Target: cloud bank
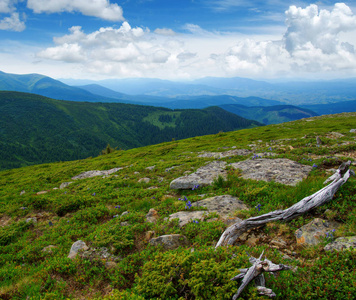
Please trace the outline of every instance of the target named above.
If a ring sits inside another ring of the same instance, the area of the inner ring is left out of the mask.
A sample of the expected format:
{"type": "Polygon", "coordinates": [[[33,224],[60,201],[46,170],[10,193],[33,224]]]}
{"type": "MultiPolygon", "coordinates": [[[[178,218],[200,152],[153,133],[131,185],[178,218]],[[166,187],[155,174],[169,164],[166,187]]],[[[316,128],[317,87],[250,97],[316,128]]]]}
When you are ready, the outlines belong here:
{"type": "MultiPolygon", "coordinates": [[[[77,12],[87,16],[91,16],[113,22],[124,21],[122,8],[115,3],[113,4],[108,0],[27,0],[27,8],[38,14],[43,13],[77,12]]],[[[16,6],[20,0],[0,0],[0,14],[9,14],[9,15],[0,20],[0,30],[15,31],[19,32],[25,30],[26,26],[24,21],[20,19],[20,15],[17,11],[16,6]]],[[[25,18],[24,14],[23,18],[25,18]]]]}
{"type": "Polygon", "coordinates": [[[111,4],[109,0],[44,0],[27,0],[27,7],[31,9],[36,13],[48,13],[71,12],[79,12],[87,16],[92,16],[96,17],[110,21],[122,21],[124,20],[122,8],[115,3],[111,4]]]}
{"type": "Polygon", "coordinates": [[[285,18],[286,29],[284,35],[276,40],[259,41],[252,39],[237,40],[234,46],[226,48],[223,52],[217,50],[216,44],[224,39],[224,34],[206,31],[194,24],[187,24],[184,29],[189,32],[185,34],[178,34],[167,28],[156,30],[152,32],[148,29],[138,28],[131,28],[128,22],[124,22],[118,30],[111,27],[102,28],[97,31],[87,34],[82,31],[81,27],[71,27],[70,34],[54,39],[56,46],[43,50],[37,54],[37,58],[62,61],[69,63],[77,63],[87,72],[99,73],[104,75],[124,77],[131,76],[171,78],[193,78],[207,76],[222,76],[269,77],[296,76],[328,74],[335,75],[339,72],[348,72],[356,76],[356,55],[352,40],[343,37],[356,29],[356,17],[348,6],[343,3],[337,3],[330,10],[319,9],[317,5],[310,5],[304,8],[292,6],[285,12],[285,18]]]}

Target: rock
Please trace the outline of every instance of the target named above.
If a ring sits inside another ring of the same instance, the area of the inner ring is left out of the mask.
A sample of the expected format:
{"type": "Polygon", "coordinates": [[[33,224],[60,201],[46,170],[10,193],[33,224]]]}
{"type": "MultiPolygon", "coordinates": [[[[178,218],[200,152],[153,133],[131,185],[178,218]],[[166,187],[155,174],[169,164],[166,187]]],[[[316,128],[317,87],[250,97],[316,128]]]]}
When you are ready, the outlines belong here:
{"type": "Polygon", "coordinates": [[[276,239],[272,239],[270,242],[271,245],[274,246],[278,247],[278,249],[283,249],[287,247],[287,244],[283,239],[279,238],[274,238],[276,239]]]}
{"type": "Polygon", "coordinates": [[[126,221],[125,222],[121,222],[120,225],[120,226],[124,226],[122,227],[126,226],[130,226],[130,223],[126,221]]]}
{"type": "Polygon", "coordinates": [[[219,159],[227,157],[238,156],[245,156],[251,154],[251,151],[246,149],[238,149],[234,150],[231,150],[223,152],[201,152],[201,154],[197,156],[200,158],[214,158],[219,159]]]}
{"type": "Polygon", "coordinates": [[[91,261],[96,260],[100,260],[115,261],[119,260],[119,258],[110,253],[106,247],[101,247],[103,248],[96,248],[88,249],[80,253],[79,256],[82,258],[87,259],[91,261]]]}
{"type": "Polygon", "coordinates": [[[193,207],[202,207],[206,208],[209,212],[214,212],[218,213],[221,217],[228,217],[232,213],[238,210],[245,210],[249,209],[242,201],[235,197],[228,195],[223,195],[221,196],[217,196],[198,201],[192,204],[193,207]]]}
{"type": "Polygon", "coordinates": [[[129,214],[129,211],[126,211],[122,213],[121,216],[125,216],[125,215],[129,214]]]}
{"type": "Polygon", "coordinates": [[[98,176],[101,176],[110,175],[124,168],[117,167],[119,168],[115,168],[108,170],[99,171],[97,170],[87,171],[80,174],[71,178],[73,180],[83,179],[90,178],[98,176]]]}
{"type": "Polygon", "coordinates": [[[52,253],[52,250],[57,248],[59,247],[52,245],[50,245],[45,247],[40,251],[47,253],[52,253]]]}
{"type": "Polygon", "coordinates": [[[3,215],[0,219],[0,227],[4,227],[10,225],[12,219],[10,219],[12,218],[6,215],[3,215]]]}
{"type": "Polygon", "coordinates": [[[37,223],[37,218],[35,217],[30,217],[32,218],[27,218],[26,221],[26,223],[33,222],[33,223],[37,223]]]}
{"type": "Polygon", "coordinates": [[[61,184],[59,188],[59,189],[63,189],[67,187],[71,184],[73,183],[71,182],[65,182],[61,184]]]}
{"type": "Polygon", "coordinates": [[[215,179],[216,179],[220,176],[227,179],[227,172],[224,170],[227,162],[221,161],[214,161],[200,168],[194,173],[178,178],[174,180],[170,183],[170,189],[191,189],[198,184],[200,187],[205,186],[211,185],[215,179]]]}
{"type": "Polygon", "coordinates": [[[117,265],[117,263],[112,261],[109,261],[105,263],[105,268],[109,270],[112,269],[114,269],[117,265]]]}
{"type": "Polygon", "coordinates": [[[328,221],[320,219],[321,218],[316,218],[311,222],[305,225],[298,229],[295,233],[297,244],[301,244],[301,245],[305,244],[314,245],[318,244],[321,240],[321,239],[326,237],[327,233],[331,234],[333,229],[336,229],[340,225],[335,222],[328,221]]]}
{"type": "Polygon", "coordinates": [[[159,218],[158,212],[155,209],[151,208],[147,214],[146,217],[147,222],[152,223],[156,223],[159,218]]]}
{"type": "Polygon", "coordinates": [[[351,128],[350,133],[356,133],[356,129],[352,129],[351,128]]]}
{"type": "Polygon", "coordinates": [[[258,243],[260,239],[256,237],[250,237],[247,241],[246,239],[246,244],[251,247],[257,246],[258,243]]]}
{"type": "Polygon", "coordinates": [[[323,143],[319,136],[317,136],[316,139],[317,145],[319,145],[319,146],[323,144],[323,143]]]}
{"type": "Polygon", "coordinates": [[[141,172],[136,172],[138,171],[134,172],[135,175],[139,175],[140,173],[141,172]]]}
{"type": "Polygon", "coordinates": [[[70,250],[70,252],[68,256],[68,258],[73,259],[75,258],[80,250],[85,251],[89,249],[89,247],[83,241],[79,240],[74,243],[73,244],[70,250]]]}
{"type": "Polygon", "coordinates": [[[41,192],[37,192],[36,195],[42,195],[48,193],[48,191],[39,191],[41,192]]]}
{"type": "Polygon", "coordinates": [[[157,186],[150,186],[152,187],[148,187],[147,190],[159,189],[158,188],[157,186]]]}
{"type": "Polygon", "coordinates": [[[144,177],[146,178],[142,178],[137,181],[140,183],[144,182],[142,183],[148,183],[152,180],[150,178],[144,177]]]}
{"type": "Polygon", "coordinates": [[[309,172],[312,170],[312,166],[303,165],[288,159],[280,158],[275,159],[257,159],[247,160],[235,163],[230,164],[233,168],[242,170],[242,177],[246,179],[262,180],[267,182],[274,181],[283,184],[294,186],[308,176],[309,172]]]}
{"type": "Polygon", "coordinates": [[[182,246],[182,247],[190,245],[188,239],[183,235],[177,234],[173,234],[171,235],[164,235],[150,240],[149,243],[154,246],[158,246],[161,245],[166,250],[170,250],[175,249],[182,246]]]}
{"type": "Polygon", "coordinates": [[[331,243],[327,244],[324,248],[324,250],[329,251],[333,251],[333,250],[337,251],[344,250],[356,250],[356,236],[351,236],[353,237],[342,237],[338,238],[334,241],[331,243]]]}
{"type": "Polygon", "coordinates": [[[326,136],[329,138],[334,139],[338,139],[344,137],[344,135],[338,132],[331,132],[326,136]]]}
{"type": "Polygon", "coordinates": [[[175,168],[180,167],[178,166],[182,166],[180,165],[176,166],[173,166],[165,169],[165,172],[169,172],[175,168]]]}
{"type": "Polygon", "coordinates": [[[234,224],[241,223],[243,220],[237,217],[223,217],[222,220],[225,225],[230,226],[234,224]]]}
{"type": "Polygon", "coordinates": [[[152,239],[153,237],[154,239],[155,233],[154,231],[147,231],[145,234],[145,240],[148,241],[152,239]]]}
{"type": "Polygon", "coordinates": [[[20,193],[21,196],[25,194],[27,192],[24,190],[23,189],[20,193]]]}
{"type": "Polygon", "coordinates": [[[184,226],[190,222],[194,220],[198,220],[203,221],[208,214],[210,212],[204,211],[180,211],[169,216],[169,220],[179,219],[179,227],[183,227],[184,226]]]}
{"type": "Polygon", "coordinates": [[[150,171],[154,170],[156,166],[155,165],[153,166],[147,167],[146,170],[150,170],[150,171]]]}

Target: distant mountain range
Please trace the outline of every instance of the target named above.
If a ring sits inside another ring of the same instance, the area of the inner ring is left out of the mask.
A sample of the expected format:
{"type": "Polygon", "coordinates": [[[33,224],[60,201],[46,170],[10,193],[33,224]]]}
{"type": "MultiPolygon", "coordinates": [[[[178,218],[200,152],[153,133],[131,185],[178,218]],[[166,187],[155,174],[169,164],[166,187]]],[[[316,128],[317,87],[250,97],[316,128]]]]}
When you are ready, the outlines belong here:
{"type": "Polygon", "coordinates": [[[226,104],[224,105],[220,105],[220,107],[227,111],[231,112],[235,114],[248,119],[252,119],[258,121],[267,125],[270,124],[275,124],[292,121],[304,118],[307,118],[319,115],[311,110],[289,105],[279,105],[266,107],[260,106],[249,107],[241,105],[231,104],[226,104]]]}
{"type": "Polygon", "coordinates": [[[285,104],[298,105],[335,103],[341,101],[356,100],[356,79],[345,79],[325,81],[308,81],[280,82],[272,83],[236,77],[232,78],[222,78],[208,77],[186,82],[174,82],[166,80],[141,78],[125,79],[114,79],[97,81],[83,80],[61,79],[66,84],[79,86],[91,84],[98,84],[112,90],[131,95],[145,95],[175,98],[185,96],[208,96],[227,95],[241,97],[257,97],[272,100],[279,101],[285,104]]]}
{"type": "Polygon", "coordinates": [[[159,143],[172,140],[217,133],[221,131],[231,131],[239,129],[260,126],[259,122],[245,119],[222,109],[218,107],[212,107],[201,110],[174,110],[149,106],[114,103],[97,103],[66,101],[55,100],[35,94],[1,91],[0,99],[0,169],[5,169],[47,162],[72,160],[96,156],[105,148],[108,143],[113,147],[125,149],[159,143]]]}
{"type": "Polygon", "coordinates": [[[188,82],[175,82],[157,79],[114,79],[98,81],[78,80],[62,80],[66,83],[38,74],[19,75],[0,72],[0,90],[27,92],[61,100],[114,103],[124,103],[163,107],[173,109],[202,109],[211,106],[219,106],[233,113],[267,124],[285,122],[315,114],[327,114],[356,111],[355,101],[356,97],[356,79],[333,81],[299,82],[271,83],[243,78],[205,78],[188,82]],[[287,107],[281,109],[281,105],[291,105],[295,108],[287,107]],[[78,86],[70,86],[65,83],[78,84],[78,86]],[[261,107],[274,107],[265,110],[261,107]],[[266,95],[266,99],[257,95],[266,95]],[[299,102],[298,108],[294,105],[299,102]],[[237,95],[247,95],[243,97],[237,95]],[[245,107],[255,107],[250,109],[245,107]]]}

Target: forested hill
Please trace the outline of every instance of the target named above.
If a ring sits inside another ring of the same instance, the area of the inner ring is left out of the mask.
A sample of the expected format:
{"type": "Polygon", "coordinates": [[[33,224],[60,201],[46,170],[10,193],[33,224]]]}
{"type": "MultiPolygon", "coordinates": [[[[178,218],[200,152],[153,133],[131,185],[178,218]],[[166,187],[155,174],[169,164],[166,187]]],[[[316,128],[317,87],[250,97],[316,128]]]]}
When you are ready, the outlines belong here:
{"type": "Polygon", "coordinates": [[[221,131],[230,131],[245,128],[260,126],[260,123],[242,118],[217,107],[212,107],[201,110],[172,110],[163,108],[115,103],[97,103],[64,101],[56,100],[32,94],[15,92],[0,92],[0,169],[5,169],[47,162],[74,160],[98,155],[107,144],[120,149],[126,149],[178,139],[217,133],[221,131]]]}

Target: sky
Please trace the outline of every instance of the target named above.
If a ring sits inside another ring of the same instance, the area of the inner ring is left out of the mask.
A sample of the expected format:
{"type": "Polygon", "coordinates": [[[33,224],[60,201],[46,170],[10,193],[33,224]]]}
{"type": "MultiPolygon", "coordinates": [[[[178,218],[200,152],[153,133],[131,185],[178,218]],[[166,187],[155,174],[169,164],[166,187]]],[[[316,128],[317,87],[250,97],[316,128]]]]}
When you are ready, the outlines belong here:
{"type": "Polygon", "coordinates": [[[19,74],[38,73],[55,78],[91,79],[147,77],[175,80],[188,80],[210,76],[217,77],[243,77],[257,79],[328,79],[356,77],[356,0],[343,2],[327,1],[235,0],[33,0],[0,0],[0,71],[19,74]]]}

